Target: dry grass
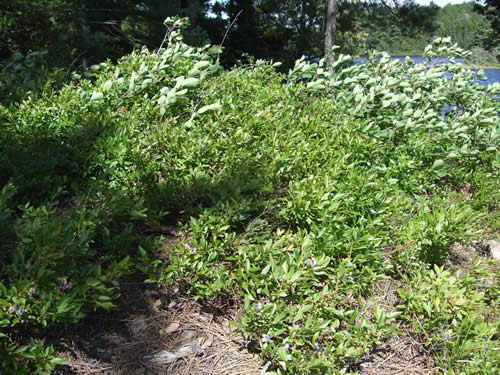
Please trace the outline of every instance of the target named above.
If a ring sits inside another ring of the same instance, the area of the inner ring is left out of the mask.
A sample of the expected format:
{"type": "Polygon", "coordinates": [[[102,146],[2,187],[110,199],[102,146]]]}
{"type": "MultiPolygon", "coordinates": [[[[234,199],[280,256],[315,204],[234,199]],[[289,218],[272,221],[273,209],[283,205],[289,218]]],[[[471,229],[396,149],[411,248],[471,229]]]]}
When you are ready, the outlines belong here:
{"type": "Polygon", "coordinates": [[[70,365],[58,369],[58,374],[93,374],[97,375],[120,374],[154,374],[207,375],[211,374],[224,375],[256,375],[261,373],[262,365],[259,355],[248,351],[242,337],[235,335],[235,330],[231,322],[237,319],[239,312],[236,308],[227,311],[223,314],[205,311],[191,299],[166,290],[161,292],[149,290],[147,285],[139,281],[130,280],[123,284],[122,296],[118,302],[118,308],[111,312],[91,314],[80,323],[74,331],[62,333],[59,338],[59,355],[69,361],[70,365]],[[176,356],[174,361],[158,361],[158,353],[167,352],[176,356]]]}
{"type": "MultiPolygon", "coordinates": [[[[121,282],[121,296],[116,303],[117,308],[109,312],[101,312],[90,314],[71,331],[53,333],[57,342],[59,356],[69,361],[69,365],[58,368],[57,374],[74,374],[112,375],[117,374],[146,375],[162,374],[197,375],[254,375],[261,374],[263,366],[259,355],[248,351],[246,345],[241,336],[235,335],[235,329],[231,323],[237,320],[240,313],[239,304],[226,300],[215,307],[198,305],[191,297],[179,293],[177,289],[154,290],[151,286],[144,283],[141,276],[137,275],[121,282]],[[159,360],[160,354],[168,353],[169,361],[159,360]]],[[[170,251],[184,234],[169,227],[164,240],[164,245],[159,251],[158,258],[167,261],[170,251]]]]}
{"type": "MultiPolygon", "coordinates": [[[[386,341],[376,346],[360,360],[351,366],[350,370],[354,371],[358,370],[360,375],[380,375],[399,374],[403,375],[418,374],[433,374],[437,373],[435,367],[433,355],[421,344],[409,325],[400,327],[398,334],[394,334],[386,341]]],[[[390,279],[385,280],[380,280],[375,283],[367,298],[362,301],[363,310],[369,317],[375,305],[379,306],[386,311],[395,311],[400,301],[399,295],[397,291],[401,286],[401,281],[390,279]]]]}
{"type": "Polygon", "coordinates": [[[399,335],[394,335],[386,342],[378,346],[370,352],[359,366],[359,375],[392,375],[396,374],[405,375],[424,375],[437,374],[438,372],[434,363],[433,356],[425,350],[421,344],[413,338],[413,333],[409,330],[403,329],[399,335]]]}

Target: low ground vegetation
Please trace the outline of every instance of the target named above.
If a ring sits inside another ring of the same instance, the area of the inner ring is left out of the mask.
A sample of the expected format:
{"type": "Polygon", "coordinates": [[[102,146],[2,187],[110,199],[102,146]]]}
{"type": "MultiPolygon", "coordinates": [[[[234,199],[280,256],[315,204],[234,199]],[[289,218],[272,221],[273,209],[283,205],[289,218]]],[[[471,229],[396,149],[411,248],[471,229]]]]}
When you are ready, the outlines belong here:
{"type": "Polygon", "coordinates": [[[218,65],[218,48],[193,48],[182,42],[182,20],[170,20],[166,47],[157,52],[140,49],[114,63],[107,62],[91,67],[88,77],[76,77],[61,89],[22,95],[23,99],[0,107],[0,187],[1,282],[0,287],[0,365],[4,373],[49,373],[63,363],[46,334],[48,330],[73,324],[97,309],[113,309],[120,292],[120,279],[141,272],[152,285],[174,285],[200,303],[214,306],[230,299],[244,310],[235,324],[240,334],[260,352],[269,374],[309,374],[355,372],[355,365],[370,349],[398,334],[401,326],[410,327],[444,373],[491,374],[498,372],[499,292],[498,266],[477,261],[469,271],[454,273],[445,267],[451,246],[496,236],[500,227],[498,158],[500,85],[481,86],[473,81],[481,76],[453,62],[453,57],[468,55],[448,40],[440,38],[427,48],[428,66],[392,60],[385,54],[373,54],[366,64],[351,66],[349,56],[338,55],[332,68],[300,59],[288,75],[276,72],[276,63],[259,61],[225,71],[218,65]],[[400,303],[391,309],[378,304],[362,303],[377,282],[397,279],[400,303]],[[160,227],[173,223],[182,235],[165,257],[155,257],[161,244],[160,227]],[[433,56],[451,56],[451,61],[437,65],[433,56]]]}

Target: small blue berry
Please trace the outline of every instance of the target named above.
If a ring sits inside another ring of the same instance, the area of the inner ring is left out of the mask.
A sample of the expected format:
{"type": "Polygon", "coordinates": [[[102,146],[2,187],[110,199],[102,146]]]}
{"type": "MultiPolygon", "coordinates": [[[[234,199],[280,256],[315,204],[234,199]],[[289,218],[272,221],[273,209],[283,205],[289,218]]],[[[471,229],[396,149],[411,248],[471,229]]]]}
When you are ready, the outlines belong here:
{"type": "Polygon", "coordinates": [[[193,255],[196,254],[196,250],[192,245],[188,244],[185,245],[185,246],[193,255]]]}
{"type": "Polygon", "coordinates": [[[315,343],[314,346],[314,348],[316,351],[320,350],[320,347],[318,343],[315,343]]]}
{"type": "Polygon", "coordinates": [[[283,276],[279,275],[277,278],[278,281],[282,281],[283,280],[283,276]]]}
{"type": "Polygon", "coordinates": [[[261,303],[259,302],[260,303],[256,303],[254,307],[255,311],[259,313],[260,312],[262,311],[262,307],[263,307],[261,303]]]}

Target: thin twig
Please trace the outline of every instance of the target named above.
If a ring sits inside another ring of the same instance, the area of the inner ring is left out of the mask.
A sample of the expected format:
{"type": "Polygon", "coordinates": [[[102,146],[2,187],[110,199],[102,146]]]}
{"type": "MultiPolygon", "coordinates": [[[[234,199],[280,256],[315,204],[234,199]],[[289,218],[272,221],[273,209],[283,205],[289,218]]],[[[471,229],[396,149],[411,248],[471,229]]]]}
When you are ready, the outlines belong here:
{"type": "Polygon", "coordinates": [[[388,356],[382,361],[375,366],[373,370],[377,370],[379,368],[392,358],[398,353],[395,353],[397,352],[393,353],[388,356]]]}
{"type": "Polygon", "coordinates": [[[171,26],[173,27],[167,27],[167,32],[166,32],[163,40],[158,50],[158,54],[160,52],[163,46],[163,45],[172,31],[175,29],[175,26],[171,26]]]}
{"type": "Polygon", "coordinates": [[[243,11],[244,10],[240,10],[231,23],[227,29],[225,33],[221,43],[219,52],[218,53],[216,61],[219,63],[219,59],[224,43],[229,31],[238,18],[239,16],[243,11]]]}
{"type": "Polygon", "coordinates": [[[262,370],[261,374],[265,374],[266,373],[268,368],[270,367],[271,363],[269,360],[264,366],[262,370]]]}

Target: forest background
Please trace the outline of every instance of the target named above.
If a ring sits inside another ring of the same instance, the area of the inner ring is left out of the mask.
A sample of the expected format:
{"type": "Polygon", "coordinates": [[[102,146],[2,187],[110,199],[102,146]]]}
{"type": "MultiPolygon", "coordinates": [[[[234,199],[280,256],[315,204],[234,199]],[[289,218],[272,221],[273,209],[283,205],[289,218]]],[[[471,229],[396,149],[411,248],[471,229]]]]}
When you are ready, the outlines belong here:
{"type": "MultiPolygon", "coordinates": [[[[162,21],[168,16],[177,15],[188,17],[191,24],[185,36],[186,42],[195,46],[210,44],[220,45],[224,36],[224,50],[220,60],[227,67],[252,58],[264,58],[283,62],[282,71],[288,70],[295,60],[303,55],[313,59],[322,56],[325,27],[326,0],[232,0],[224,1],[202,0],[146,0],[139,3],[131,0],[120,1],[112,0],[11,0],[0,8],[0,70],[3,74],[0,92],[8,92],[17,84],[15,77],[21,77],[24,85],[37,87],[39,77],[45,72],[53,72],[61,68],[61,76],[110,58],[116,59],[145,44],[153,49],[160,47],[165,31],[162,21]]],[[[352,1],[338,0],[337,5],[337,27],[336,44],[340,46],[340,52],[359,56],[373,49],[386,51],[393,55],[422,55],[424,48],[433,38],[450,36],[460,47],[473,51],[468,63],[483,67],[496,67],[500,60],[500,49],[498,0],[476,3],[472,2],[441,7],[432,2],[424,7],[412,1],[352,1]]]]}

